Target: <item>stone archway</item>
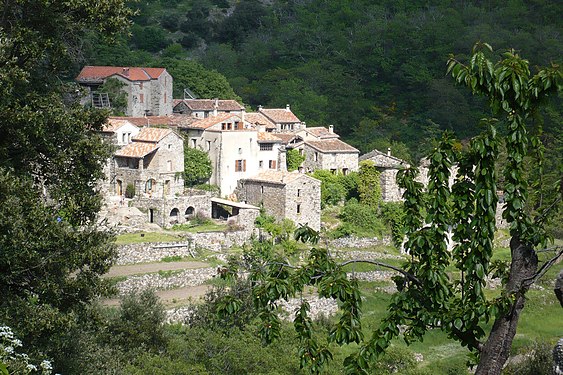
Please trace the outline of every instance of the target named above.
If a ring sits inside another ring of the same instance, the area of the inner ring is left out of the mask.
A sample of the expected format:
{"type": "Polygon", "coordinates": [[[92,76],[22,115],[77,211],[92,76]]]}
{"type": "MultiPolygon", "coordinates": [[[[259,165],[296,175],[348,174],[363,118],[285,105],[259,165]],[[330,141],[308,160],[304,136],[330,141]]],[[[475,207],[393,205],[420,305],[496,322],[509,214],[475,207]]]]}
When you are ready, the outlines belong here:
{"type": "Polygon", "coordinates": [[[189,220],[194,217],[195,212],[195,208],[191,206],[187,208],[185,212],[185,219],[188,220],[189,220]]]}

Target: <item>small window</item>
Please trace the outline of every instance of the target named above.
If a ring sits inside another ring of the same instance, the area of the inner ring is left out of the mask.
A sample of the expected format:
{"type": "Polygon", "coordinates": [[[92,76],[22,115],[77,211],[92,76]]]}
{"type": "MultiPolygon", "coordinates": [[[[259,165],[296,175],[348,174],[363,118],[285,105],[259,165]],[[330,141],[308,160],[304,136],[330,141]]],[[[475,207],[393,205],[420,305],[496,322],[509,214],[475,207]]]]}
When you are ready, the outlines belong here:
{"type": "Polygon", "coordinates": [[[139,99],[140,103],[144,103],[144,94],[141,93],[139,96],[139,99]]]}
{"type": "Polygon", "coordinates": [[[192,144],[192,148],[195,148],[197,144],[197,139],[193,138],[194,139],[191,139],[192,144]]]}
{"type": "Polygon", "coordinates": [[[221,129],[224,130],[228,129],[227,128],[227,124],[226,123],[222,123],[221,125],[221,129]]]}
{"type": "Polygon", "coordinates": [[[172,146],[171,144],[168,144],[168,148],[169,150],[173,147],[172,146]]]}
{"type": "Polygon", "coordinates": [[[259,168],[261,168],[262,170],[263,166],[263,160],[260,160],[259,163],[259,168]]]}
{"type": "Polygon", "coordinates": [[[300,197],[301,195],[301,189],[297,189],[297,197],[300,197]]]}
{"type": "Polygon", "coordinates": [[[349,171],[348,168],[343,168],[342,170],[342,174],[345,176],[348,175],[349,171]]]}
{"type": "Polygon", "coordinates": [[[211,148],[211,141],[208,140],[207,143],[207,150],[209,151],[211,148]]]}
{"type": "Polygon", "coordinates": [[[301,212],[301,205],[299,204],[297,204],[296,210],[297,214],[300,214],[301,212]]]}
{"type": "Polygon", "coordinates": [[[269,163],[269,168],[272,169],[276,169],[276,160],[270,160],[269,163]]]}
{"type": "Polygon", "coordinates": [[[172,171],[172,162],[173,161],[169,160],[167,162],[167,171],[170,171],[168,172],[172,171]]]}
{"type": "Polygon", "coordinates": [[[126,133],[122,133],[122,143],[126,143],[127,141],[127,135],[126,133]]]}
{"type": "Polygon", "coordinates": [[[260,146],[260,151],[272,151],[273,149],[273,144],[271,143],[261,143],[260,146]]]}
{"type": "Polygon", "coordinates": [[[246,160],[242,159],[235,161],[235,172],[245,172],[246,170],[246,160]]]}
{"type": "Polygon", "coordinates": [[[264,191],[264,187],[262,184],[261,188],[261,192],[263,195],[264,191]]]}
{"type": "Polygon", "coordinates": [[[318,152],[315,152],[314,155],[314,161],[318,161],[318,152]]]}

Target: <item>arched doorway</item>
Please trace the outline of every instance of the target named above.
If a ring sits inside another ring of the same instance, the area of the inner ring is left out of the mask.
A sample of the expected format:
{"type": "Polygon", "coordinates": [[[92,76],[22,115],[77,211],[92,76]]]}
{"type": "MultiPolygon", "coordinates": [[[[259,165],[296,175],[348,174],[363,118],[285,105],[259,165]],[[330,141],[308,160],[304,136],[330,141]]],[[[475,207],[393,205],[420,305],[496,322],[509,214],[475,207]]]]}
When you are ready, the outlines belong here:
{"type": "Polygon", "coordinates": [[[145,186],[145,193],[149,193],[149,194],[153,192],[153,191],[156,187],[156,180],[152,179],[147,180],[145,186]]]}
{"type": "Polygon", "coordinates": [[[185,218],[186,220],[190,220],[194,215],[195,211],[195,208],[191,206],[187,208],[185,212],[185,218]]]}
{"type": "Polygon", "coordinates": [[[117,180],[116,183],[116,194],[119,196],[123,195],[123,184],[121,180],[117,180]]]}
{"type": "Polygon", "coordinates": [[[178,223],[179,215],[179,209],[177,208],[175,208],[171,210],[170,215],[170,223],[178,223]]]}

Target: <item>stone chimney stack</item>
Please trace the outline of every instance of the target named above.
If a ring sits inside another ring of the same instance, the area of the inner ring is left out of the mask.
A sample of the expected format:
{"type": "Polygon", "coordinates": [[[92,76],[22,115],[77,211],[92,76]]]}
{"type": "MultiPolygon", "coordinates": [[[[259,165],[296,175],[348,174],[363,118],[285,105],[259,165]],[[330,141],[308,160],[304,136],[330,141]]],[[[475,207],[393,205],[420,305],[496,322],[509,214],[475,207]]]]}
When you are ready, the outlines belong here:
{"type": "Polygon", "coordinates": [[[245,108],[243,108],[241,112],[241,117],[243,124],[245,120],[245,108]]]}
{"type": "Polygon", "coordinates": [[[213,116],[216,117],[218,113],[218,108],[219,104],[218,106],[219,99],[217,98],[214,99],[213,112],[213,116]]]}
{"type": "Polygon", "coordinates": [[[290,104],[286,104],[286,111],[288,111],[289,113],[290,109],[290,104]]]}
{"type": "Polygon", "coordinates": [[[262,111],[263,108],[262,105],[258,105],[258,110],[259,112],[262,111]]]}
{"type": "Polygon", "coordinates": [[[332,133],[330,134],[334,133],[334,125],[329,125],[328,129],[329,133],[332,133]]]}
{"type": "Polygon", "coordinates": [[[391,149],[389,146],[387,150],[387,155],[390,156],[391,156],[391,149]]]}
{"type": "Polygon", "coordinates": [[[123,75],[128,76],[129,76],[129,69],[130,68],[127,67],[123,68],[122,73],[123,75]]]}

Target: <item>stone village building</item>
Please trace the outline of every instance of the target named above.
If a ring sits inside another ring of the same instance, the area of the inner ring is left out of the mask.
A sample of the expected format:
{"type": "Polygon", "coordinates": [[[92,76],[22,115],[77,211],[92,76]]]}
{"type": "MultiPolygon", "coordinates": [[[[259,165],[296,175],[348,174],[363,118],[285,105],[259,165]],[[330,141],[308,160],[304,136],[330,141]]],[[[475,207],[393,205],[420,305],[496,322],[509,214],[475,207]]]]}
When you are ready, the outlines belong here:
{"type": "Polygon", "coordinates": [[[402,200],[403,189],[400,189],[396,181],[396,177],[399,170],[411,167],[407,162],[391,155],[391,151],[389,148],[387,153],[382,152],[374,149],[374,150],[360,157],[360,161],[370,160],[380,172],[380,181],[382,200],[385,202],[397,202],[402,200]]]}
{"type": "Polygon", "coordinates": [[[297,224],[306,224],[316,230],[320,230],[321,222],[321,181],[302,173],[282,171],[265,171],[253,177],[239,180],[236,195],[242,201],[257,206],[263,205],[267,213],[279,219],[284,218],[290,219],[297,224]]]}
{"type": "Polygon", "coordinates": [[[174,101],[173,112],[178,114],[187,115],[197,118],[206,118],[210,116],[216,116],[220,113],[230,113],[242,117],[245,108],[235,100],[221,100],[217,98],[215,99],[175,99],[174,101]]]}
{"type": "Polygon", "coordinates": [[[107,79],[114,78],[123,83],[123,90],[127,96],[127,108],[125,112],[127,116],[159,116],[172,114],[173,89],[173,80],[170,74],[163,68],[120,67],[106,66],[85,66],[76,78],[76,82],[88,90],[88,98],[94,107],[110,107],[111,105],[107,96],[97,91],[100,86],[105,83],[107,79]]]}

